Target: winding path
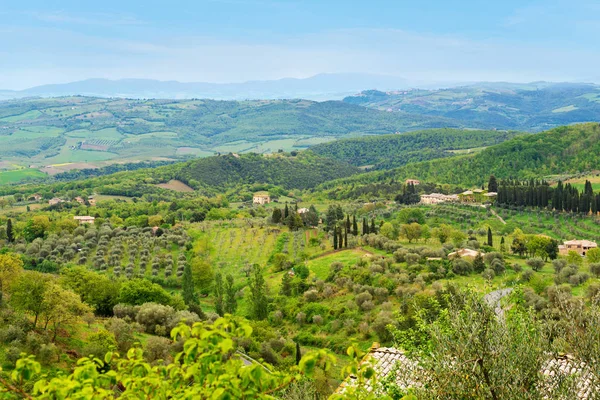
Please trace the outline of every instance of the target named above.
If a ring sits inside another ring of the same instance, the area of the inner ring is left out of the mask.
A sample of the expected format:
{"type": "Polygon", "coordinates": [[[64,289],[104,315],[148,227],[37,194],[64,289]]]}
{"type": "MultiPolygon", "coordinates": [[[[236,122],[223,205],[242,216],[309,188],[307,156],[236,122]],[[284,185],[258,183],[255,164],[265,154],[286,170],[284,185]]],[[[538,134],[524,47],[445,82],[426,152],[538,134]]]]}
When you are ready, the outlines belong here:
{"type": "Polygon", "coordinates": [[[503,318],[504,314],[504,310],[501,306],[501,299],[506,296],[510,294],[513,290],[513,288],[505,288],[503,289],[499,289],[491,292],[485,295],[484,299],[487,303],[489,305],[493,307],[496,314],[499,318],[503,318]]]}

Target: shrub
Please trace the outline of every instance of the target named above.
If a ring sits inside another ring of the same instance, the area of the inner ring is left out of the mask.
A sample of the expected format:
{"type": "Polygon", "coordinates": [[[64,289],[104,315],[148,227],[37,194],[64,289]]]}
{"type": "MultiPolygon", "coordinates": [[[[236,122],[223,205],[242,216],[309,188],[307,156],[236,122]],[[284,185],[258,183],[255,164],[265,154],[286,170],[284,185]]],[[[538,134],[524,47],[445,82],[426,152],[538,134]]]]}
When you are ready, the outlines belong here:
{"type": "Polygon", "coordinates": [[[458,259],[453,260],[452,265],[452,270],[455,274],[460,275],[465,275],[469,274],[472,270],[472,267],[470,263],[463,259],[458,258],[458,259]]]}
{"type": "Polygon", "coordinates": [[[492,280],[496,276],[494,270],[490,268],[486,268],[482,273],[482,277],[487,280],[492,280]]]}
{"type": "Polygon", "coordinates": [[[322,325],[323,323],[323,317],[319,315],[314,315],[312,319],[313,323],[317,325],[322,325]]]}
{"type": "Polygon", "coordinates": [[[515,262],[512,266],[512,269],[517,273],[521,272],[523,269],[523,268],[520,264],[516,263],[515,262]]]}
{"type": "Polygon", "coordinates": [[[528,282],[531,280],[534,275],[534,271],[532,270],[525,270],[521,275],[521,280],[524,282],[528,282]]]}
{"type": "Polygon", "coordinates": [[[137,312],[136,321],[143,326],[146,332],[152,334],[159,334],[156,331],[157,326],[166,326],[168,319],[175,314],[175,310],[172,307],[154,303],[145,303],[140,308],[138,314],[137,312]]]}
{"type": "Polygon", "coordinates": [[[319,297],[318,291],[314,289],[313,289],[306,291],[303,295],[305,301],[308,302],[314,302],[318,301],[319,297]]]}
{"type": "Polygon", "coordinates": [[[144,348],[144,356],[148,362],[154,362],[158,360],[162,360],[166,361],[169,357],[170,349],[170,340],[163,337],[152,336],[148,338],[148,339],[144,348]]]}
{"type": "Polygon", "coordinates": [[[420,261],[421,257],[417,254],[406,254],[405,259],[406,262],[408,266],[414,265],[418,263],[420,261]]]}
{"type": "Polygon", "coordinates": [[[566,260],[562,259],[556,259],[552,261],[552,264],[556,274],[560,273],[563,268],[567,266],[567,264],[566,260]]]}
{"type": "Polygon", "coordinates": [[[375,306],[375,304],[370,300],[366,300],[368,301],[364,301],[360,306],[360,309],[364,311],[368,311],[372,310],[375,306]]]}
{"type": "Polygon", "coordinates": [[[531,258],[526,261],[527,265],[530,266],[532,270],[537,271],[535,272],[540,271],[543,267],[545,263],[543,259],[540,257],[533,257],[535,258],[531,258]]]}
{"type": "Polygon", "coordinates": [[[368,301],[372,301],[373,297],[369,292],[364,292],[359,294],[358,294],[355,299],[356,303],[359,307],[361,307],[363,303],[368,301]]]}
{"type": "Polygon", "coordinates": [[[592,263],[594,264],[590,264],[590,272],[595,275],[593,276],[600,277],[600,263],[592,263]]]}

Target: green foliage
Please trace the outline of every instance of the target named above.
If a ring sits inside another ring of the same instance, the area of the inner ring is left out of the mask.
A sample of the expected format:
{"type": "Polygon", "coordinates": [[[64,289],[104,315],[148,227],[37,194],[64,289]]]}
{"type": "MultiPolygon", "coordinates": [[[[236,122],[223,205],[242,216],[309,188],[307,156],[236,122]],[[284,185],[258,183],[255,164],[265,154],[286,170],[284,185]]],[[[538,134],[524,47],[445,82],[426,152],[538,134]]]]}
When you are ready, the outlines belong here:
{"type": "Polygon", "coordinates": [[[462,130],[445,128],[391,135],[385,135],[372,137],[344,139],[314,146],[309,150],[321,156],[347,162],[356,166],[369,166],[369,169],[390,169],[410,163],[451,156],[455,154],[447,150],[468,149],[494,145],[515,137],[518,132],[496,131],[462,130]]]}
{"type": "Polygon", "coordinates": [[[123,283],[121,287],[120,296],[120,302],[123,303],[133,305],[141,305],[145,303],[156,303],[166,305],[170,305],[173,301],[170,295],[159,285],[144,279],[133,279],[123,283]]]}
{"type": "MultiPolygon", "coordinates": [[[[304,356],[297,367],[293,367],[287,372],[272,372],[260,364],[245,365],[239,357],[232,356],[234,349],[234,338],[249,338],[253,329],[243,321],[226,318],[220,318],[211,325],[198,323],[191,327],[181,324],[171,332],[172,339],[184,341],[183,350],[176,355],[172,363],[152,366],[146,363],[142,349],[133,348],[128,351],[126,358],[121,358],[118,353],[108,352],[103,357],[83,358],[79,360],[76,368],[71,375],[55,377],[46,376],[36,381],[32,393],[39,398],[56,398],[105,399],[150,397],[157,399],[178,398],[247,399],[274,399],[273,394],[304,375],[312,376],[316,369],[329,370],[334,360],[326,351],[311,352],[304,356]],[[123,394],[117,394],[113,389],[118,383],[124,386],[123,394]]],[[[0,390],[17,395],[25,392],[23,387],[41,372],[39,364],[30,357],[19,360],[16,368],[10,376],[10,383],[0,390]]]]}

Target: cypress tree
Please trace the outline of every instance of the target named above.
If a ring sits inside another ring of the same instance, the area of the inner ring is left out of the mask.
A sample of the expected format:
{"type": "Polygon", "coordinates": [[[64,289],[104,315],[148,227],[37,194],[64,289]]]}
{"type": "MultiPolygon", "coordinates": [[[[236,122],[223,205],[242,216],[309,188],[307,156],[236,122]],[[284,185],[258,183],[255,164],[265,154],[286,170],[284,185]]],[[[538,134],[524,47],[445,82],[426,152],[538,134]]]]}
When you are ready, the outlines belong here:
{"type": "Polygon", "coordinates": [[[356,236],[358,235],[358,228],[355,215],[353,216],[352,231],[353,235],[356,236]]]}
{"type": "Polygon", "coordinates": [[[189,263],[185,263],[185,265],[182,277],[182,293],[183,299],[186,305],[191,306],[189,305],[193,304],[199,305],[199,301],[198,296],[195,289],[191,267],[189,263]]]}
{"type": "Polygon", "coordinates": [[[344,247],[347,248],[348,246],[348,232],[347,228],[344,232],[344,247]]]}
{"type": "Polygon", "coordinates": [[[253,273],[249,280],[250,296],[250,300],[252,317],[257,320],[264,320],[268,314],[268,300],[266,296],[266,286],[262,272],[262,271],[259,265],[255,264],[253,267],[253,273]]]}
{"type": "Polygon", "coordinates": [[[289,215],[289,210],[287,202],[285,205],[284,212],[284,219],[287,219],[289,215]]]}
{"type": "Polygon", "coordinates": [[[501,237],[500,246],[500,251],[504,253],[505,252],[506,252],[505,240],[504,236],[501,237]]]}
{"type": "Polygon", "coordinates": [[[215,276],[215,285],[214,289],[215,303],[215,309],[216,313],[220,316],[224,316],[223,290],[222,273],[218,272],[215,276]]]}
{"type": "Polygon", "coordinates": [[[339,236],[338,241],[338,248],[340,248],[344,247],[344,243],[343,238],[342,228],[340,227],[338,231],[339,236]]]}
{"type": "Polygon", "coordinates": [[[494,175],[490,175],[488,185],[488,191],[491,192],[498,192],[498,185],[496,177],[494,175]]]}
{"type": "Polygon", "coordinates": [[[237,309],[236,291],[234,285],[234,279],[232,275],[228,274],[226,278],[225,291],[225,312],[230,314],[234,314],[237,309]]]}
{"type": "Polygon", "coordinates": [[[300,346],[298,342],[296,342],[296,355],[295,353],[296,361],[296,365],[299,365],[302,356],[301,355],[301,350],[300,346]]]}
{"type": "Polygon", "coordinates": [[[12,224],[12,220],[10,218],[7,220],[6,229],[6,233],[8,242],[11,243],[14,241],[14,236],[12,224]]]}
{"type": "Polygon", "coordinates": [[[375,220],[374,217],[371,221],[371,225],[369,231],[372,233],[377,233],[377,230],[375,224],[375,220]]]}
{"type": "Polygon", "coordinates": [[[280,209],[275,207],[272,213],[272,222],[276,224],[280,223],[282,219],[282,213],[280,209]]]}
{"type": "Polygon", "coordinates": [[[292,292],[292,288],[291,283],[292,280],[290,275],[288,270],[288,272],[285,272],[282,278],[280,293],[285,296],[291,296],[292,292]]]}
{"type": "Polygon", "coordinates": [[[492,232],[490,227],[488,227],[487,238],[487,242],[488,246],[493,247],[493,237],[492,232]]]}
{"type": "Polygon", "coordinates": [[[333,246],[334,250],[337,250],[338,246],[338,239],[337,232],[337,228],[334,228],[333,233],[333,246]]]}
{"type": "Polygon", "coordinates": [[[351,228],[351,225],[349,215],[347,215],[346,218],[346,225],[345,227],[348,232],[351,228]]]}
{"type": "Polygon", "coordinates": [[[362,228],[362,234],[364,235],[369,234],[369,228],[366,218],[367,217],[363,217],[362,228]]]}

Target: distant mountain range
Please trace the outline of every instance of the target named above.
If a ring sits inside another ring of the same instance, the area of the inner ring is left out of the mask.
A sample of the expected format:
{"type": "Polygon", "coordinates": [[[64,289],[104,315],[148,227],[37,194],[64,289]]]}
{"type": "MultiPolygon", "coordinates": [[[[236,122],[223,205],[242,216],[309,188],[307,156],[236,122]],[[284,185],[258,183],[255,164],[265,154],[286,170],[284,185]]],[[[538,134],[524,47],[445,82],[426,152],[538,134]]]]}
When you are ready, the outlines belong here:
{"type": "Polygon", "coordinates": [[[305,79],[287,78],[277,80],[253,81],[238,83],[220,83],[163,81],[143,79],[122,79],[118,80],[92,79],[69,83],[44,85],[18,91],[0,90],[0,100],[30,97],[52,97],[78,95],[84,96],[159,99],[177,99],[206,98],[222,100],[271,99],[291,99],[330,100],[340,99],[367,89],[390,90],[405,89],[409,87],[408,82],[403,78],[392,76],[354,73],[337,73],[333,74],[319,74],[305,79]]]}
{"type": "Polygon", "coordinates": [[[562,83],[536,82],[524,84],[512,83],[483,83],[433,90],[416,89],[389,91],[367,90],[355,95],[345,98],[344,102],[390,112],[400,112],[461,121],[462,125],[469,127],[478,126],[487,128],[510,129],[529,131],[540,131],[557,126],[583,122],[600,121],[600,85],[588,83],[562,83]]]}

